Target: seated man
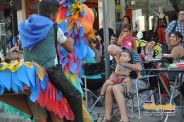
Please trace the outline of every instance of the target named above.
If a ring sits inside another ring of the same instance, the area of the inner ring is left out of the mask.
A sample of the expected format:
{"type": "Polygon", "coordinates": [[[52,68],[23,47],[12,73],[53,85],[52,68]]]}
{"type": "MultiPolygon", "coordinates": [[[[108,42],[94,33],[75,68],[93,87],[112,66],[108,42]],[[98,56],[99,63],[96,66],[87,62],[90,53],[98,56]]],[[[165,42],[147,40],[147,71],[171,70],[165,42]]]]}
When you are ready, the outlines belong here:
{"type": "MultiPolygon", "coordinates": [[[[114,94],[117,103],[120,110],[120,113],[121,117],[120,121],[128,122],[128,118],[126,110],[125,103],[124,95],[121,93],[124,92],[124,87],[120,84],[114,84],[116,85],[112,85],[108,86],[105,92],[105,103],[106,115],[106,119],[107,121],[111,121],[113,100],[113,96],[114,94]]],[[[133,71],[137,72],[141,72],[141,75],[144,76],[145,74],[146,73],[142,72],[143,66],[143,64],[138,53],[132,50],[130,50],[130,52],[132,55],[132,64],[128,63],[121,63],[121,65],[130,69],[133,71]]],[[[119,47],[115,45],[110,45],[108,49],[109,54],[113,56],[116,60],[117,63],[120,64],[119,57],[118,53],[122,51],[121,47],[119,47]]],[[[144,87],[145,89],[145,84],[143,82],[139,82],[139,86],[143,88],[144,87]]],[[[132,82],[132,88],[133,90],[135,86],[135,82],[132,82]]],[[[123,48],[123,50],[127,50],[129,49],[123,48]]]]}

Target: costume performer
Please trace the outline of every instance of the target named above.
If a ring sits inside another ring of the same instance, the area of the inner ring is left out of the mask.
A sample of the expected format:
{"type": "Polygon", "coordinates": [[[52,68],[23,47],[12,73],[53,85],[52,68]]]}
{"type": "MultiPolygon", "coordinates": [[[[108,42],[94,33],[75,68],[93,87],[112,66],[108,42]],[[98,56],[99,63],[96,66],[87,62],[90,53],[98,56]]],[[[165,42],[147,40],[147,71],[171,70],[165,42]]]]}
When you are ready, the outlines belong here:
{"type": "MultiPolygon", "coordinates": [[[[81,81],[82,73],[82,65],[84,62],[85,58],[95,57],[95,54],[93,50],[88,46],[88,42],[86,38],[87,37],[91,38],[95,40],[96,40],[95,34],[93,32],[94,15],[93,11],[84,4],[85,0],[59,0],[61,6],[59,10],[57,18],[57,22],[65,35],[65,36],[74,38],[75,40],[75,44],[74,42],[75,49],[73,53],[67,53],[65,49],[61,46],[59,46],[60,61],[60,65],[61,63],[64,71],[67,77],[72,83],[81,93],[84,96],[81,86],[82,80],[81,81]]],[[[85,122],[89,122],[93,121],[93,120],[87,111],[83,103],[83,114],[84,120],[85,122]]]]}
{"type": "MultiPolygon", "coordinates": [[[[82,70],[81,65],[83,64],[85,57],[93,57],[96,55],[93,51],[88,45],[86,38],[86,36],[91,37],[89,38],[95,39],[95,35],[93,31],[94,14],[92,10],[88,8],[85,4],[82,4],[85,0],[61,0],[63,1],[58,0],[61,5],[58,14],[57,21],[60,27],[66,36],[75,38],[75,49],[74,53],[67,53],[65,49],[61,46],[58,46],[58,49],[60,57],[60,62],[61,63],[66,76],[81,93],[83,96],[83,92],[80,83],[82,82],[81,80],[82,70]]],[[[8,76],[10,77],[0,77],[0,93],[3,94],[5,89],[12,91],[17,94],[21,91],[25,91],[24,86],[28,87],[30,92],[30,101],[38,103],[42,107],[47,109],[49,111],[62,118],[64,117],[68,120],[74,120],[74,115],[66,99],[50,82],[46,72],[42,67],[37,64],[30,62],[20,63],[15,62],[11,64],[2,63],[0,66],[0,76],[8,76]],[[10,70],[12,66],[14,70],[10,70]],[[11,76],[14,76],[13,79],[11,76]]],[[[86,122],[93,122],[92,118],[83,104],[82,110],[83,114],[83,120],[86,122]]]]}
{"type": "Polygon", "coordinates": [[[21,109],[22,106],[27,107],[26,105],[24,106],[26,100],[27,100],[25,96],[24,96],[18,93],[23,92],[25,93],[23,94],[29,94],[29,99],[33,102],[37,103],[38,104],[42,107],[47,109],[48,111],[53,112],[53,113],[61,118],[65,117],[69,120],[74,120],[74,116],[72,111],[66,99],[62,94],[62,93],[55,88],[50,82],[46,72],[44,68],[39,65],[35,63],[29,62],[21,62],[15,61],[14,63],[10,64],[4,62],[0,64],[0,95],[3,95],[2,97],[0,96],[0,100],[7,103],[12,105],[14,107],[24,111],[25,112],[29,114],[31,113],[27,110],[30,108],[23,108],[21,109]],[[8,91],[16,93],[12,96],[7,96],[5,95],[9,93],[8,91]],[[13,99],[18,99],[19,101],[15,100],[13,99]]]}

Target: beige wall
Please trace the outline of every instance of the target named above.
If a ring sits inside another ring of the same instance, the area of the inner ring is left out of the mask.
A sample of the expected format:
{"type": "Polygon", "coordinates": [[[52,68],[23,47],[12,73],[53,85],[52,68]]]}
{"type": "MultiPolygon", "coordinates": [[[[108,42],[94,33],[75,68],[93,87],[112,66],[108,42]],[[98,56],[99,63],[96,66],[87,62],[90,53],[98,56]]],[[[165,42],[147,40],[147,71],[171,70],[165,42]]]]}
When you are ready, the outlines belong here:
{"type": "Polygon", "coordinates": [[[25,10],[25,0],[21,0],[22,5],[22,9],[17,11],[17,17],[18,25],[23,21],[26,19],[25,10]]]}
{"type": "MultiPolygon", "coordinates": [[[[107,9],[108,7],[108,13],[107,11],[108,15],[108,21],[107,19],[109,27],[115,30],[115,4],[114,0],[106,0],[108,1],[107,4],[108,4],[107,9]]],[[[101,28],[102,27],[101,22],[101,21],[103,18],[103,7],[102,0],[99,0],[98,3],[98,7],[99,21],[99,28],[101,28]]]]}

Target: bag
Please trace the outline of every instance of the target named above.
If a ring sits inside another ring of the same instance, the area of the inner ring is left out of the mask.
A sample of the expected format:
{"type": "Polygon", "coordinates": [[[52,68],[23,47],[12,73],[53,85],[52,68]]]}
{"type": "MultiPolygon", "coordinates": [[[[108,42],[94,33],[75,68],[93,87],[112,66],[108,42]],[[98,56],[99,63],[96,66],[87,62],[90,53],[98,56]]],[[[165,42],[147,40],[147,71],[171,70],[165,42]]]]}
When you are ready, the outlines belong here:
{"type": "Polygon", "coordinates": [[[63,71],[62,72],[62,67],[61,65],[57,65],[52,67],[46,68],[46,72],[47,71],[50,82],[60,91],[62,92],[62,95],[63,93],[65,97],[68,98],[68,96],[71,96],[67,94],[70,93],[67,91],[74,89],[74,87],[71,83],[66,77],[63,71]]]}
{"type": "Polygon", "coordinates": [[[57,65],[52,67],[46,68],[46,70],[50,81],[59,91],[61,89],[62,91],[62,88],[58,88],[58,86],[62,85],[62,81],[61,80],[57,80],[59,76],[63,71],[62,70],[62,66],[61,65],[57,65]]]}
{"type": "MultiPolygon", "coordinates": [[[[81,94],[78,90],[67,78],[64,73],[60,64],[56,65],[57,66],[51,66],[53,67],[46,68],[47,73],[51,83],[66,97],[74,114],[75,118],[76,119],[72,122],[83,122],[82,111],[82,104],[81,100],[82,98],[81,94]]],[[[55,40],[55,48],[57,55],[58,63],[59,63],[59,56],[57,52],[57,24],[52,25],[54,26],[55,40]]]]}

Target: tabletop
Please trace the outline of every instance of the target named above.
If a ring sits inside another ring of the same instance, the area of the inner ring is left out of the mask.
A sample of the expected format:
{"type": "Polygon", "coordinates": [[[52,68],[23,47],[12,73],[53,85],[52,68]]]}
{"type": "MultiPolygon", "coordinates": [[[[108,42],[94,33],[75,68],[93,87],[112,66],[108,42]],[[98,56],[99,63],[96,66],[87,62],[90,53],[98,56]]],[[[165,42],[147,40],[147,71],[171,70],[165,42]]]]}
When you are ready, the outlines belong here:
{"type": "Polygon", "coordinates": [[[143,69],[143,71],[147,71],[160,72],[173,72],[184,73],[184,68],[154,68],[150,69],[143,69]]]}

